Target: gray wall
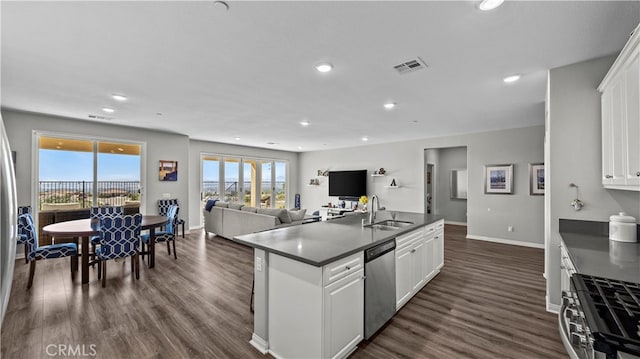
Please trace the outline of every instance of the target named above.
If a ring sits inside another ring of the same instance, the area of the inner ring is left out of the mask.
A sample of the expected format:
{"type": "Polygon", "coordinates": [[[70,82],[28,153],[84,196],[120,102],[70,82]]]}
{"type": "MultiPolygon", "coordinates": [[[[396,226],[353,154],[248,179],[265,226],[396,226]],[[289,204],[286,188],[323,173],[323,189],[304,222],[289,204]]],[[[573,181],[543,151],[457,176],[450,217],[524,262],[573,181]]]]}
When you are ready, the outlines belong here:
{"type": "Polygon", "coordinates": [[[640,192],[635,192],[604,189],[601,183],[601,107],[600,96],[597,87],[615,59],[611,56],[553,69],[549,71],[548,117],[547,124],[548,141],[546,189],[550,205],[546,246],[547,289],[548,303],[552,306],[560,305],[560,293],[559,246],[558,219],[562,218],[601,221],[607,222],[610,215],[623,211],[640,219],[640,192]],[[575,189],[568,186],[571,182],[579,186],[580,198],[587,205],[577,213],[569,204],[575,197],[575,189]]]}
{"type": "MultiPolygon", "coordinates": [[[[157,200],[161,198],[163,193],[170,193],[172,198],[177,198],[182,203],[189,203],[187,187],[190,168],[188,158],[188,138],[183,135],[167,133],[114,125],[110,123],[102,123],[76,120],[46,115],[3,110],[2,114],[6,126],[11,148],[17,152],[16,174],[18,198],[18,204],[31,203],[32,195],[31,190],[33,147],[33,131],[40,131],[93,138],[105,138],[146,142],[146,162],[141,163],[146,176],[146,184],[141,202],[141,210],[148,214],[157,213],[157,200]],[[179,168],[178,180],[174,182],[161,182],[158,178],[158,168],[159,160],[178,160],[179,168]]],[[[181,218],[189,218],[189,206],[181,206],[181,218]]]]}
{"type": "Polygon", "coordinates": [[[439,159],[439,164],[435,171],[437,177],[436,200],[435,213],[444,216],[445,221],[463,223],[467,223],[467,201],[460,199],[451,199],[450,175],[452,169],[467,169],[467,152],[466,147],[455,147],[453,148],[443,148],[438,151],[439,159]]]}
{"type": "MultiPolygon", "coordinates": [[[[466,146],[469,178],[468,209],[468,235],[475,238],[499,240],[542,247],[543,243],[543,196],[529,196],[528,164],[543,162],[543,146],[544,126],[526,128],[444,137],[327,151],[307,152],[300,155],[299,177],[302,185],[308,183],[310,178],[315,178],[318,169],[340,170],[355,169],[366,169],[370,172],[384,166],[388,173],[388,177],[368,177],[368,195],[378,194],[382,205],[390,209],[418,212],[424,212],[424,149],[466,146]],[[515,179],[514,195],[487,195],[483,193],[483,165],[510,163],[515,164],[514,181],[515,179]],[[384,189],[394,177],[400,189],[384,189]],[[514,226],[514,232],[507,232],[507,226],[514,226]]],[[[320,177],[320,186],[300,186],[303,207],[313,210],[332,200],[328,195],[327,177],[320,177]]],[[[538,115],[541,124],[544,120],[544,106],[541,102],[538,115]]]]}
{"type": "Polygon", "coordinates": [[[257,158],[264,158],[288,161],[288,176],[287,183],[289,191],[289,195],[287,199],[287,208],[292,208],[294,205],[294,194],[299,193],[298,186],[299,181],[297,168],[298,164],[298,153],[226,144],[194,140],[189,140],[189,160],[191,169],[189,183],[189,198],[193,199],[190,203],[190,214],[189,221],[191,227],[197,227],[202,226],[202,206],[200,200],[200,187],[202,175],[201,160],[201,154],[219,154],[233,156],[239,156],[257,158]]]}

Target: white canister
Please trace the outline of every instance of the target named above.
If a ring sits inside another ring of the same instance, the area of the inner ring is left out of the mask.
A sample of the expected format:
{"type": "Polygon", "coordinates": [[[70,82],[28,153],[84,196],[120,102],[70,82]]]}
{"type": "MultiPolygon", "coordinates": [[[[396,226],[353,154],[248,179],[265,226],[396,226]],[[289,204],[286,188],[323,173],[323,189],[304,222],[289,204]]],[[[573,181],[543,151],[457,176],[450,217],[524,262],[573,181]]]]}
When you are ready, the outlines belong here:
{"type": "Polygon", "coordinates": [[[609,229],[609,239],[611,240],[623,242],[637,242],[637,227],[636,220],[634,217],[626,215],[627,214],[621,211],[618,215],[614,215],[610,216],[609,229]]]}

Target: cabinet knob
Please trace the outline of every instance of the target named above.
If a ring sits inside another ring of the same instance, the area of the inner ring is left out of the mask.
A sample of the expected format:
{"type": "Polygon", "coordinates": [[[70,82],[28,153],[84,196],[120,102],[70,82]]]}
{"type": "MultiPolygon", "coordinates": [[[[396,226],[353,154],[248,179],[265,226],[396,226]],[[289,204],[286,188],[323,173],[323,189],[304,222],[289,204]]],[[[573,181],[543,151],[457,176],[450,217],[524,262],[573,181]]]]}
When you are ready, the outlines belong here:
{"type": "Polygon", "coordinates": [[[637,177],[640,177],[640,171],[637,171],[636,174],[637,177]]]}
{"type": "Polygon", "coordinates": [[[345,266],[346,271],[347,270],[350,270],[352,268],[349,266],[345,266]]]}
{"type": "Polygon", "coordinates": [[[614,177],[611,175],[605,175],[605,178],[609,179],[614,177]]]}
{"type": "Polygon", "coordinates": [[[416,251],[416,249],[412,249],[411,252],[411,253],[415,253],[416,251]]]}

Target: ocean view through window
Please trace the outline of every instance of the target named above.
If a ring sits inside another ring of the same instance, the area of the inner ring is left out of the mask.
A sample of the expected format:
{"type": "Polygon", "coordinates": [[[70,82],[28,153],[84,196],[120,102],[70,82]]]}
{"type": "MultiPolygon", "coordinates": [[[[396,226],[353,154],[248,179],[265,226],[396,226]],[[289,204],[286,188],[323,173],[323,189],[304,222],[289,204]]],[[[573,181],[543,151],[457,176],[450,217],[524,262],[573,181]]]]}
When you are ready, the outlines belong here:
{"type": "Polygon", "coordinates": [[[85,208],[95,206],[122,206],[127,205],[139,207],[140,201],[141,145],[137,144],[57,137],[39,136],[38,140],[39,152],[38,211],[85,208]]]}

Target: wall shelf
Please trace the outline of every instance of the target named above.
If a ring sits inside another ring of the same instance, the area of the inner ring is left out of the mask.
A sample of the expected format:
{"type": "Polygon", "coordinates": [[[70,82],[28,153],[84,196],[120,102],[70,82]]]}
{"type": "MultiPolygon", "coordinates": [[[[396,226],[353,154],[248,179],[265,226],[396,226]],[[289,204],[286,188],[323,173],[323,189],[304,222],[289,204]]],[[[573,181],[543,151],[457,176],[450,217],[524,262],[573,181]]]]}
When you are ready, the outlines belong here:
{"type": "Polygon", "coordinates": [[[394,186],[385,186],[385,188],[392,189],[396,189],[401,187],[402,186],[397,186],[398,185],[394,186]]]}
{"type": "Polygon", "coordinates": [[[372,177],[382,177],[386,176],[386,174],[371,174],[372,177]]]}

